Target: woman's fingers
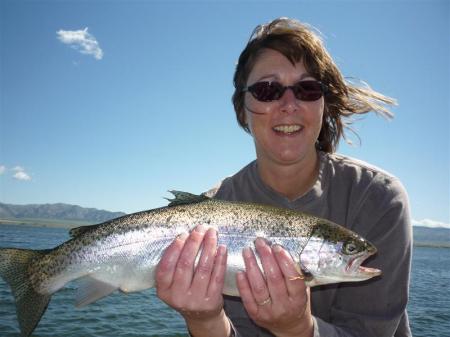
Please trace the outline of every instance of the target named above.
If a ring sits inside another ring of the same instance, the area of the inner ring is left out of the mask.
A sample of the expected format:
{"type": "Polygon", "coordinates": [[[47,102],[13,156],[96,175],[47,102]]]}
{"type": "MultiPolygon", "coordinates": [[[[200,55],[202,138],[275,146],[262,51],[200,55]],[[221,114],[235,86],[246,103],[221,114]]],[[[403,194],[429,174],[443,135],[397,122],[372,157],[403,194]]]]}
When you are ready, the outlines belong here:
{"type": "Polygon", "coordinates": [[[173,278],[173,283],[177,285],[177,292],[183,292],[187,291],[190,287],[193,279],[194,271],[194,265],[197,255],[202,243],[206,230],[205,226],[199,224],[191,233],[186,240],[182,251],[177,262],[173,278]]]}
{"type": "Polygon", "coordinates": [[[187,239],[188,235],[187,233],[182,233],[169,245],[162,256],[157,268],[155,278],[158,290],[165,290],[171,287],[175,271],[179,257],[187,239]]]}
{"type": "MultiPolygon", "coordinates": [[[[266,280],[259,267],[255,256],[252,250],[248,247],[243,250],[243,255],[246,271],[246,277],[247,283],[245,283],[243,278],[241,278],[241,282],[240,284],[244,286],[244,291],[248,290],[247,289],[247,285],[250,290],[256,304],[264,305],[271,304],[267,302],[271,298],[269,290],[266,284],[266,280]]],[[[248,297],[247,302],[252,302],[248,297]]]]}
{"type": "Polygon", "coordinates": [[[298,272],[295,264],[288,252],[278,245],[269,246],[264,239],[258,238],[255,242],[256,249],[263,268],[264,274],[260,270],[255,256],[250,248],[245,248],[243,254],[246,268],[246,272],[242,272],[237,275],[237,285],[245,308],[252,319],[258,325],[266,328],[273,332],[285,329],[290,329],[301,323],[298,318],[305,317],[305,312],[310,314],[309,303],[309,294],[302,275],[298,272]]]}
{"type": "Polygon", "coordinates": [[[274,302],[284,302],[288,297],[288,293],[286,288],[285,279],[272,249],[267,243],[265,239],[261,238],[257,238],[255,242],[255,246],[261,261],[262,266],[263,268],[268,289],[271,297],[274,302]]]}
{"type": "Polygon", "coordinates": [[[191,291],[200,294],[206,294],[208,286],[214,266],[214,261],[216,256],[217,244],[217,233],[214,229],[210,228],[205,233],[202,246],[202,250],[197,266],[196,265],[191,287],[191,291]]]}
{"type": "Polygon", "coordinates": [[[224,285],[224,282],[227,265],[227,248],[223,245],[218,246],[214,263],[214,268],[210,279],[209,286],[207,292],[207,298],[211,298],[217,297],[222,298],[222,294],[224,285]]]}
{"type": "Polygon", "coordinates": [[[247,277],[246,272],[239,272],[237,275],[237,284],[239,291],[240,296],[245,308],[252,318],[256,315],[258,311],[258,306],[255,299],[249,282],[247,277]]]}
{"type": "Polygon", "coordinates": [[[259,238],[255,241],[255,245],[264,273],[261,272],[255,256],[250,248],[244,249],[243,254],[246,269],[245,273],[238,274],[237,281],[241,297],[247,310],[252,314],[267,312],[271,311],[276,312],[281,312],[298,299],[305,298],[306,288],[302,275],[299,271],[291,257],[281,246],[277,245],[270,246],[264,238],[259,238]]]}
{"type": "Polygon", "coordinates": [[[179,312],[186,320],[199,321],[214,319],[220,316],[223,306],[223,300],[222,293],[226,268],[227,255],[225,246],[217,246],[217,231],[213,229],[206,230],[205,226],[199,225],[189,234],[181,235],[171,243],[164,253],[158,266],[156,274],[157,284],[157,295],[167,304],[179,312]],[[196,265],[196,259],[201,250],[200,256],[196,265]]]}
{"type": "Polygon", "coordinates": [[[294,299],[300,296],[303,297],[306,290],[306,286],[304,280],[304,276],[296,265],[289,253],[279,245],[274,245],[272,248],[279,267],[284,277],[285,282],[289,297],[294,299]]]}

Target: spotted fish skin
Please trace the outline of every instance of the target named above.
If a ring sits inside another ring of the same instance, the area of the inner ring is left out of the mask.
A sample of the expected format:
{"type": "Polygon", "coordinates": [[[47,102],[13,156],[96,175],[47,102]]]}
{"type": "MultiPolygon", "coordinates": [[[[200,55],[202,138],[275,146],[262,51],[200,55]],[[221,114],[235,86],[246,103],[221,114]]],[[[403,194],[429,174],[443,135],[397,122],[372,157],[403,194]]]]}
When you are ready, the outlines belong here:
{"type": "Polygon", "coordinates": [[[306,282],[309,287],[329,283],[365,280],[380,274],[379,270],[359,266],[365,259],[376,252],[376,247],[355,233],[325,219],[287,209],[251,203],[221,201],[184,192],[172,191],[175,197],[168,206],[123,216],[101,224],[76,228],[70,231],[72,238],[52,250],[40,251],[0,248],[0,274],[10,285],[15,296],[19,323],[23,336],[29,336],[37,325],[52,295],[70,281],[79,280],[80,284],[76,297],[76,305],[82,306],[93,302],[117,290],[128,292],[140,291],[153,287],[155,269],[165,249],[178,234],[189,232],[199,224],[217,229],[219,244],[227,245],[228,257],[224,294],[238,296],[235,278],[237,272],[244,269],[242,249],[252,245],[256,237],[264,237],[270,242],[282,245],[291,255],[298,265],[308,276],[306,282]],[[31,303],[39,309],[31,311],[28,307],[31,303]]]}

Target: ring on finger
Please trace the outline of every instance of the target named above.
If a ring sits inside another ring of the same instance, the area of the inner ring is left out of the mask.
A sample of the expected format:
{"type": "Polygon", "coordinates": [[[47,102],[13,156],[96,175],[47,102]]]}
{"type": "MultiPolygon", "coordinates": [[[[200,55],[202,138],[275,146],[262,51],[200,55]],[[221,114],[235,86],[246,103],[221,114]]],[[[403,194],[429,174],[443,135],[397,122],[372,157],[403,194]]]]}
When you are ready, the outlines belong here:
{"type": "Polygon", "coordinates": [[[270,296],[264,300],[260,302],[257,302],[258,307],[259,306],[263,306],[267,304],[271,303],[271,301],[272,301],[270,296]]]}
{"type": "Polygon", "coordinates": [[[297,275],[299,276],[294,276],[289,278],[289,281],[302,280],[303,280],[306,278],[302,275],[297,275]]]}

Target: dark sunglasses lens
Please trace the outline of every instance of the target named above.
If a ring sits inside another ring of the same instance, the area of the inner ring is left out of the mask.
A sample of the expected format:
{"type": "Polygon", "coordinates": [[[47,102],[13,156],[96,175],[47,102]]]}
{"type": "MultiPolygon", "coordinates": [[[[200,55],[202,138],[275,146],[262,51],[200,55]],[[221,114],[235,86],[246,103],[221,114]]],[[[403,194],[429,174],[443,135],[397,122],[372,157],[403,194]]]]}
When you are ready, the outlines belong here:
{"type": "Polygon", "coordinates": [[[294,87],[295,94],[296,98],[305,101],[313,101],[317,100],[322,97],[323,93],[323,88],[321,83],[317,81],[302,81],[297,83],[294,87]]]}
{"type": "Polygon", "coordinates": [[[321,83],[317,81],[300,81],[302,82],[298,82],[295,86],[295,96],[299,99],[303,101],[315,101],[319,99],[323,94],[323,90],[322,83],[321,83]]]}
{"type": "Polygon", "coordinates": [[[281,85],[277,83],[273,82],[258,82],[251,86],[249,90],[256,99],[260,101],[267,102],[279,99],[281,96],[283,89],[281,85]]]}

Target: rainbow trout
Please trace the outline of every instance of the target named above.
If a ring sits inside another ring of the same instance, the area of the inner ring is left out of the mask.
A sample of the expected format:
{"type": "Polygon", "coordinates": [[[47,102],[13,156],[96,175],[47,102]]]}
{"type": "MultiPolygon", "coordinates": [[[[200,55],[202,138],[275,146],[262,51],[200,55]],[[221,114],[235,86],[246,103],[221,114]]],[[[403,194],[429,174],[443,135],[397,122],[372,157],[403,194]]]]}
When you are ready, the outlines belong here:
{"type": "Polygon", "coordinates": [[[237,272],[245,269],[241,253],[243,248],[251,246],[257,237],[264,237],[270,242],[282,245],[306,275],[306,283],[309,287],[332,283],[367,280],[380,274],[380,270],[360,266],[365,259],[376,252],[376,247],[355,233],[327,220],[296,211],[251,203],[227,202],[182,192],[172,191],[175,197],[168,206],[123,216],[100,224],[75,228],[70,231],[71,239],[52,249],[46,250],[31,250],[8,248],[0,248],[0,275],[10,286],[14,295],[20,329],[23,336],[31,335],[46,309],[52,295],[72,280],[80,280],[75,303],[79,307],[96,301],[118,290],[125,292],[141,291],[154,286],[154,272],[164,250],[177,235],[190,231],[199,223],[217,229],[219,244],[227,245],[228,257],[224,294],[238,296],[235,278],[237,272]]]}

